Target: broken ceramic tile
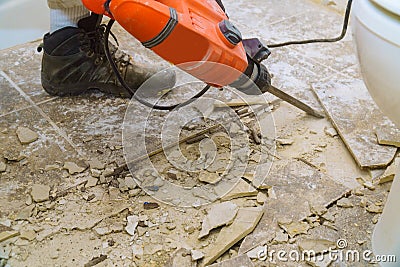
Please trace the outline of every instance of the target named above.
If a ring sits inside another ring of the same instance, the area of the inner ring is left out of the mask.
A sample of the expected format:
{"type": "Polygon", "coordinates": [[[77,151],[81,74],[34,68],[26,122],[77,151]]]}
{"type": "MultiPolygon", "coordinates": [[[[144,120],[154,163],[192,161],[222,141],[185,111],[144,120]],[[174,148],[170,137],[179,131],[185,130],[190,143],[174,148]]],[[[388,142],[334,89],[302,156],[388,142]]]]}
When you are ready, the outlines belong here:
{"type": "Polygon", "coordinates": [[[383,174],[379,179],[378,183],[381,184],[393,181],[398,169],[400,168],[400,157],[396,157],[395,161],[387,168],[383,174]]]}
{"type": "Polygon", "coordinates": [[[31,205],[26,207],[25,207],[20,210],[17,215],[15,219],[16,220],[26,220],[31,216],[33,211],[35,207],[35,205],[31,205]]]}
{"type": "Polygon", "coordinates": [[[72,175],[78,173],[82,173],[86,168],[78,166],[76,163],[72,162],[65,162],[63,168],[64,169],[68,170],[68,173],[72,175]]]}
{"type": "Polygon", "coordinates": [[[7,149],[4,151],[3,152],[3,156],[6,160],[11,161],[19,162],[25,159],[26,159],[26,155],[25,155],[21,152],[16,149],[5,148],[7,149]]]}
{"type": "Polygon", "coordinates": [[[96,178],[100,178],[100,177],[102,174],[101,170],[96,169],[92,169],[90,170],[92,177],[96,178]]]}
{"type": "Polygon", "coordinates": [[[273,239],[273,244],[279,244],[288,242],[289,238],[289,235],[285,233],[281,232],[283,231],[278,231],[275,236],[274,241],[273,239]]]}
{"type": "Polygon", "coordinates": [[[368,212],[373,213],[382,213],[383,211],[383,207],[375,205],[376,204],[371,204],[367,206],[366,209],[368,212]]]}
{"type": "Polygon", "coordinates": [[[176,250],[171,257],[170,261],[164,266],[167,267],[179,267],[183,266],[194,267],[198,264],[197,263],[192,261],[190,249],[183,248],[179,248],[181,249],[176,250]]]}
{"type": "Polygon", "coordinates": [[[200,251],[196,250],[191,250],[192,261],[197,261],[203,258],[204,258],[204,253],[200,251]]]}
{"type": "Polygon", "coordinates": [[[279,226],[288,233],[288,235],[292,238],[300,234],[307,234],[308,230],[310,229],[310,225],[308,223],[304,222],[298,222],[297,221],[289,223],[285,222],[278,222],[279,226]]]}
{"type": "Polygon", "coordinates": [[[253,186],[249,184],[245,181],[243,179],[239,179],[238,183],[234,186],[235,187],[220,199],[224,201],[225,201],[237,198],[252,196],[256,196],[258,193],[258,192],[253,186]]]}
{"type": "Polygon", "coordinates": [[[50,195],[50,187],[46,185],[34,184],[32,187],[31,194],[33,201],[38,202],[36,203],[43,202],[49,199],[50,195]]]}
{"type": "Polygon", "coordinates": [[[52,165],[46,165],[44,170],[47,171],[59,170],[60,169],[59,165],[55,164],[50,164],[52,165]]]}
{"type": "Polygon", "coordinates": [[[134,181],[133,177],[129,176],[126,176],[125,179],[125,184],[130,190],[131,188],[131,190],[136,188],[137,186],[136,182],[134,181]]]}
{"type": "Polygon", "coordinates": [[[199,175],[198,180],[199,178],[199,181],[209,184],[216,184],[223,178],[217,173],[213,173],[205,171],[202,171],[199,175]]]}
{"type": "Polygon", "coordinates": [[[106,164],[103,162],[102,162],[96,158],[93,159],[88,162],[90,167],[90,169],[104,170],[103,169],[105,168],[106,164]]]}
{"type": "Polygon", "coordinates": [[[320,216],[326,213],[329,210],[323,205],[310,205],[310,211],[311,211],[313,215],[314,214],[318,216],[320,216]]]}
{"type": "Polygon", "coordinates": [[[2,224],[0,224],[0,242],[2,242],[14,237],[18,235],[20,234],[18,233],[20,232],[16,231],[10,227],[2,224]]]}
{"type": "Polygon", "coordinates": [[[262,204],[263,204],[267,201],[268,197],[265,193],[261,192],[260,191],[257,195],[257,200],[256,198],[257,203],[262,204]]]}
{"type": "Polygon", "coordinates": [[[367,181],[363,183],[363,186],[368,189],[372,191],[376,189],[375,185],[370,181],[367,181]]]}
{"type": "Polygon", "coordinates": [[[238,107],[242,106],[261,105],[268,105],[268,103],[266,99],[262,96],[256,97],[254,97],[253,96],[246,99],[233,99],[227,102],[223,102],[217,101],[214,102],[214,107],[222,108],[223,107],[238,107]]]}
{"type": "Polygon", "coordinates": [[[330,251],[335,248],[336,248],[336,242],[331,241],[326,239],[306,239],[298,241],[298,245],[300,249],[302,252],[307,251],[311,251],[316,253],[314,254],[326,253],[330,251]]]}
{"type": "Polygon", "coordinates": [[[228,260],[213,264],[208,267],[231,267],[235,266],[240,267],[254,267],[254,264],[246,254],[229,259],[230,260],[228,260]]]}
{"type": "Polygon", "coordinates": [[[237,205],[232,202],[224,202],[217,204],[213,205],[207,215],[204,219],[202,223],[202,227],[200,233],[198,237],[199,239],[204,237],[208,235],[211,230],[217,228],[221,226],[228,225],[232,223],[237,213],[238,209],[237,205]]]}
{"type": "Polygon", "coordinates": [[[114,173],[114,168],[110,167],[107,167],[102,173],[102,175],[106,176],[104,177],[109,177],[113,175],[114,173]]]}
{"type": "Polygon", "coordinates": [[[21,144],[29,144],[35,141],[39,138],[39,135],[37,133],[26,127],[18,127],[16,131],[17,136],[21,144]]]}
{"type": "MultiPolygon", "coordinates": [[[[373,168],[386,167],[393,159],[397,149],[396,147],[388,146],[383,146],[377,143],[374,128],[375,125],[389,125],[392,123],[381,112],[369,94],[362,79],[350,79],[346,80],[340,79],[340,83],[334,79],[330,79],[324,82],[314,83],[312,88],[339,134],[356,161],[361,168],[373,168]]],[[[386,127],[385,130],[390,131],[392,127],[386,127]]]]}
{"type": "Polygon", "coordinates": [[[272,187],[273,190],[269,190],[269,196],[268,201],[264,204],[265,210],[265,214],[252,234],[248,235],[243,241],[239,249],[239,253],[245,253],[251,249],[273,239],[275,235],[280,229],[277,223],[277,218],[287,217],[294,221],[301,221],[311,215],[310,206],[321,207],[326,207],[338,200],[350,191],[347,187],[334,181],[328,176],[303,162],[295,160],[283,162],[273,164],[272,168],[269,175],[268,182],[272,187]],[[266,229],[265,225],[268,225],[268,229],[266,229]]]}
{"type": "Polygon", "coordinates": [[[10,230],[4,230],[6,231],[1,231],[0,234],[0,242],[2,242],[19,235],[19,232],[18,231],[10,230]]]}
{"type": "Polygon", "coordinates": [[[36,232],[32,230],[25,230],[27,231],[22,231],[21,230],[20,235],[19,237],[26,240],[31,241],[35,239],[36,237],[36,232]]]}
{"type": "Polygon", "coordinates": [[[268,247],[266,246],[259,246],[247,252],[246,255],[251,259],[258,259],[260,258],[260,254],[266,251],[267,251],[268,247]]]}
{"type": "Polygon", "coordinates": [[[139,217],[137,215],[127,216],[127,227],[126,225],[125,230],[129,235],[133,236],[135,233],[136,228],[138,225],[139,221],[139,217]]]}
{"type": "Polygon", "coordinates": [[[262,207],[256,207],[254,208],[245,208],[239,209],[236,218],[232,224],[222,229],[219,234],[215,242],[207,248],[206,255],[205,259],[203,260],[204,266],[212,263],[235,244],[244,237],[251,233],[257,225],[261,218],[264,212],[262,207]]]}
{"type": "Polygon", "coordinates": [[[379,144],[385,145],[389,145],[393,146],[400,147],[400,129],[397,128],[393,125],[390,126],[392,127],[388,127],[388,129],[380,127],[376,129],[376,134],[378,141],[379,144]]]}
{"type": "Polygon", "coordinates": [[[87,183],[85,185],[86,189],[87,188],[95,187],[97,185],[98,181],[98,179],[94,177],[90,177],[89,179],[88,177],[87,183]]]}

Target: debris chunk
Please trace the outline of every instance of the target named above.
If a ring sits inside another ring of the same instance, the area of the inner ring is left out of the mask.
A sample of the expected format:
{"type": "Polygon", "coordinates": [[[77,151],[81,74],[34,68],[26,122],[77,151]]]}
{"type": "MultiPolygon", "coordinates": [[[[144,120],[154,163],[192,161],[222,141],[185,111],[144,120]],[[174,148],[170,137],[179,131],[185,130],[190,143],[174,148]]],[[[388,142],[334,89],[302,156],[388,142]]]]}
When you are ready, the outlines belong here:
{"type": "Polygon", "coordinates": [[[263,204],[267,201],[268,197],[265,193],[261,192],[260,191],[257,195],[257,200],[256,198],[257,203],[262,204],[263,204]]]}
{"type": "Polygon", "coordinates": [[[235,185],[233,189],[224,196],[222,198],[223,201],[225,201],[237,198],[251,196],[256,196],[258,193],[258,191],[251,185],[242,179],[240,179],[238,183],[235,185]]]}
{"type": "Polygon", "coordinates": [[[136,188],[137,186],[136,182],[134,181],[133,177],[129,176],[126,176],[125,179],[125,184],[130,190],[131,188],[131,190],[136,188]]]}
{"type": "Polygon", "coordinates": [[[190,257],[191,253],[190,250],[188,250],[184,248],[181,248],[176,251],[173,254],[168,262],[165,266],[168,267],[175,267],[188,266],[192,266],[192,258],[190,257]]]}
{"type": "Polygon", "coordinates": [[[20,235],[19,237],[26,240],[31,241],[35,239],[36,237],[36,232],[32,230],[28,230],[26,231],[22,231],[21,230],[20,235]]]}
{"type": "Polygon", "coordinates": [[[310,212],[311,210],[312,214],[314,214],[318,216],[321,216],[329,211],[328,210],[324,205],[310,205],[310,212]]]}
{"type": "Polygon", "coordinates": [[[87,188],[95,187],[97,185],[98,179],[94,177],[90,177],[87,181],[86,185],[84,186],[87,188]]]}
{"type": "Polygon", "coordinates": [[[278,231],[275,236],[274,241],[273,239],[273,243],[279,244],[288,242],[289,238],[288,234],[284,233],[280,231],[278,231]]]}
{"type": "Polygon", "coordinates": [[[89,161],[89,165],[91,169],[103,170],[104,169],[106,164],[103,162],[102,162],[96,158],[93,159],[89,161]]]}
{"type": "Polygon", "coordinates": [[[16,131],[16,133],[21,144],[29,144],[35,141],[39,138],[39,135],[37,133],[26,127],[18,127],[16,131]]]}
{"type": "Polygon", "coordinates": [[[225,261],[224,261],[210,265],[209,267],[230,267],[234,266],[247,267],[253,267],[254,265],[250,258],[245,254],[238,256],[225,261]]]}
{"type": "Polygon", "coordinates": [[[100,177],[102,174],[101,170],[96,169],[92,169],[90,170],[92,177],[99,178],[100,178],[100,177]]]}
{"type": "Polygon", "coordinates": [[[263,211],[262,207],[253,207],[251,208],[245,208],[239,209],[236,217],[233,223],[226,227],[221,230],[215,242],[207,248],[206,257],[203,261],[204,265],[208,265],[212,263],[219,257],[240,240],[252,232],[257,225],[263,215],[263,211]]]}
{"type": "Polygon", "coordinates": [[[247,252],[246,255],[251,259],[258,259],[260,258],[260,254],[268,250],[267,246],[258,246],[254,248],[247,252]]]}
{"type": "Polygon", "coordinates": [[[350,208],[354,207],[354,206],[351,201],[347,198],[343,198],[337,201],[337,206],[339,207],[346,208],[350,208]]]}
{"type": "Polygon", "coordinates": [[[288,235],[292,238],[300,234],[307,234],[307,233],[310,228],[309,224],[305,222],[299,222],[295,221],[297,222],[286,223],[288,222],[278,222],[279,226],[288,233],[288,235]]]}
{"type": "MultiPolygon", "coordinates": [[[[344,143],[357,163],[362,168],[377,168],[386,167],[393,160],[398,148],[391,146],[385,146],[378,144],[375,132],[374,126],[378,123],[385,126],[382,130],[388,131],[395,126],[385,117],[374,102],[362,80],[358,79],[352,79],[343,83],[330,80],[323,82],[318,82],[311,85],[312,90],[314,91],[325,112],[337,131],[340,135],[344,143]],[[348,94],[351,89],[352,95],[348,94]]],[[[329,134],[325,131],[329,135],[338,135],[335,133],[329,134]]]]}
{"type": "Polygon", "coordinates": [[[199,239],[204,237],[208,235],[211,230],[221,226],[228,225],[232,223],[237,213],[238,209],[237,205],[232,202],[225,202],[214,205],[208,214],[205,218],[202,223],[202,228],[198,237],[199,239]]]}
{"type": "Polygon", "coordinates": [[[214,102],[214,107],[220,108],[227,107],[238,107],[243,106],[262,105],[267,105],[269,104],[265,98],[261,96],[259,97],[254,97],[246,99],[233,99],[227,102],[223,102],[217,101],[214,102]]]}
{"type": "Polygon", "coordinates": [[[110,176],[114,175],[114,168],[109,167],[105,169],[102,174],[103,175],[106,177],[110,177],[110,176]]]}
{"type": "Polygon", "coordinates": [[[36,205],[32,205],[25,207],[20,210],[17,215],[15,219],[16,220],[27,220],[31,215],[35,206],[36,205]]]}
{"type": "Polygon", "coordinates": [[[299,249],[303,252],[308,251],[312,251],[316,253],[317,254],[322,254],[326,253],[331,249],[337,248],[336,247],[336,242],[331,241],[326,239],[306,239],[298,242],[299,249]]]}
{"type": "Polygon", "coordinates": [[[0,242],[2,242],[9,239],[14,237],[20,234],[19,233],[18,231],[11,230],[9,231],[4,231],[0,232],[0,242]]]}
{"type": "Polygon", "coordinates": [[[5,164],[4,162],[0,161],[0,173],[3,172],[5,172],[7,168],[6,162],[5,164]]]}
{"type": "Polygon", "coordinates": [[[86,168],[78,166],[76,163],[72,162],[65,162],[63,168],[64,169],[68,170],[68,173],[72,175],[78,173],[82,173],[86,168]]]}
{"type": "Polygon", "coordinates": [[[217,184],[222,178],[219,174],[205,171],[204,171],[199,174],[199,181],[210,184],[217,184]]]}
{"type": "Polygon", "coordinates": [[[39,203],[39,202],[43,202],[48,200],[50,195],[50,187],[46,185],[34,184],[32,187],[31,194],[33,201],[39,203]]]}
{"type": "Polygon", "coordinates": [[[379,179],[379,184],[383,184],[384,183],[393,181],[393,180],[400,165],[400,157],[397,157],[393,163],[386,169],[384,173],[379,179]]]}
{"type": "Polygon", "coordinates": [[[133,236],[138,225],[139,221],[139,217],[136,215],[131,215],[133,216],[128,216],[127,219],[128,222],[126,227],[125,228],[126,232],[130,235],[133,236]]]}
{"type": "Polygon", "coordinates": [[[13,148],[5,148],[7,149],[3,152],[3,156],[6,160],[11,161],[19,162],[26,158],[26,155],[22,154],[23,153],[13,148]]]}
{"type": "Polygon", "coordinates": [[[371,204],[367,206],[366,209],[368,212],[373,213],[381,213],[383,212],[383,208],[374,204],[371,204]]]}
{"type": "Polygon", "coordinates": [[[159,207],[159,204],[158,203],[148,202],[144,202],[143,206],[145,210],[155,209],[159,207]]]}
{"type": "Polygon", "coordinates": [[[338,135],[338,133],[335,128],[331,127],[325,127],[324,130],[325,134],[326,134],[331,137],[334,137],[338,135]]]}
{"type": "Polygon", "coordinates": [[[277,138],[276,140],[277,144],[283,146],[287,145],[291,145],[295,142],[294,141],[293,139],[280,138],[277,138]]]}
{"type": "Polygon", "coordinates": [[[372,191],[376,189],[375,185],[373,185],[373,183],[369,181],[365,181],[367,182],[364,182],[363,186],[370,190],[372,190],[372,191]]]}
{"type": "Polygon", "coordinates": [[[14,237],[18,235],[19,233],[20,232],[16,231],[10,227],[11,223],[11,221],[8,221],[8,222],[4,224],[0,224],[0,242],[2,242],[9,239],[14,237]]]}
{"type": "Polygon", "coordinates": [[[204,253],[200,251],[196,250],[191,250],[191,254],[192,258],[193,261],[197,261],[203,258],[204,258],[204,253]]]}
{"type": "Polygon", "coordinates": [[[388,127],[388,129],[387,130],[385,126],[385,129],[381,129],[381,128],[376,129],[376,134],[378,141],[379,144],[384,145],[389,145],[393,146],[400,147],[400,130],[397,128],[392,127],[388,127]]]}

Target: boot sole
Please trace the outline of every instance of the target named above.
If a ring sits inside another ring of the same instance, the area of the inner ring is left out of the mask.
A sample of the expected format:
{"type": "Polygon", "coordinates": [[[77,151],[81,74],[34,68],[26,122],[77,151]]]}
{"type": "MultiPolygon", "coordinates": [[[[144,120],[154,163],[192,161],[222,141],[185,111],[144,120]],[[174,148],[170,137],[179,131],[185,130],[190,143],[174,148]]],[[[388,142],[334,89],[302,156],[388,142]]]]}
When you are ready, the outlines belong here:
{"type": "Polygon", "coordinates": [[[42,86],[47,93],[54,96],[58,96],[62,97],[67,96],[76,96],[88,91],[92,89],[95,89],[107,94],[113,95],[118,97],[129,98],[131,97],[131,94],[126,91],[121,91],[121,87],[114,85],[101,84],[86,83],[82,83],[75,85],[61,85],[55,86],[51,84],[46,80],[42,78],[42,86]]]}

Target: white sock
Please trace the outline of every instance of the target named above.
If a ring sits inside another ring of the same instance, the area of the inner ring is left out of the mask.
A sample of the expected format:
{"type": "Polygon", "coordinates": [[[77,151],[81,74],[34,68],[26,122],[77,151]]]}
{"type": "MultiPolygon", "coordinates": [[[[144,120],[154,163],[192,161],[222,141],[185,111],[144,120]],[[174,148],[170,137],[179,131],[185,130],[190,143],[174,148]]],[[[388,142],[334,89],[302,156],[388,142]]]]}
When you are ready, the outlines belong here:
{"type": "Polygon", "coordinates": [[[69,8],[63,9],[50,9],[50,33],[54,33],[53,32],[65,27],[71,26],[73,27],[77,27],[77,24],[80,19],[87,17],[91,14],[90,13],[84,6],[78,6],[76,7],[69,8]]]}

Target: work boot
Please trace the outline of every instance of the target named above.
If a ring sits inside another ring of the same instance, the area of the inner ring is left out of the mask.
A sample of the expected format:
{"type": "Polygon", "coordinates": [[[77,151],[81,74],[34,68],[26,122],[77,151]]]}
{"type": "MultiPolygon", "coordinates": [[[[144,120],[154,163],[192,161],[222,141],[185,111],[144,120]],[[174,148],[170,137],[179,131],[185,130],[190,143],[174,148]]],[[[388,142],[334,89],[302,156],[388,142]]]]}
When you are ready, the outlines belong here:
{"type": "MultiPolygon", "coordinates": [[[[66,27],[56,31],[52,34],[48,33],[44,36],[43,44],[44,52],[42,60],[41,79],[43,88],[51,95],[64,96],[77,95],[82,93],[91,89],[98,89],[105,93],[121,97],[132,97],[132,92],[126,89],[121,85],[111,67],[105,55],[104,48],[104,37],[105,25],[100,25],[101,17],[97,15],[92,16],[79,20],[78,27],[66,27]]],[[[133,66],[131,57],[110,44],[110,51],[121,75],[132,90],[138,89],[143,82],[158,71],[154,68],[145,70],[133,66]]],[[[165,71],[157,76],[158,82],[152,79],[152,83],[156,84],[161,90],[174,87],[175,81],[175,72],[165,71]]]]}

